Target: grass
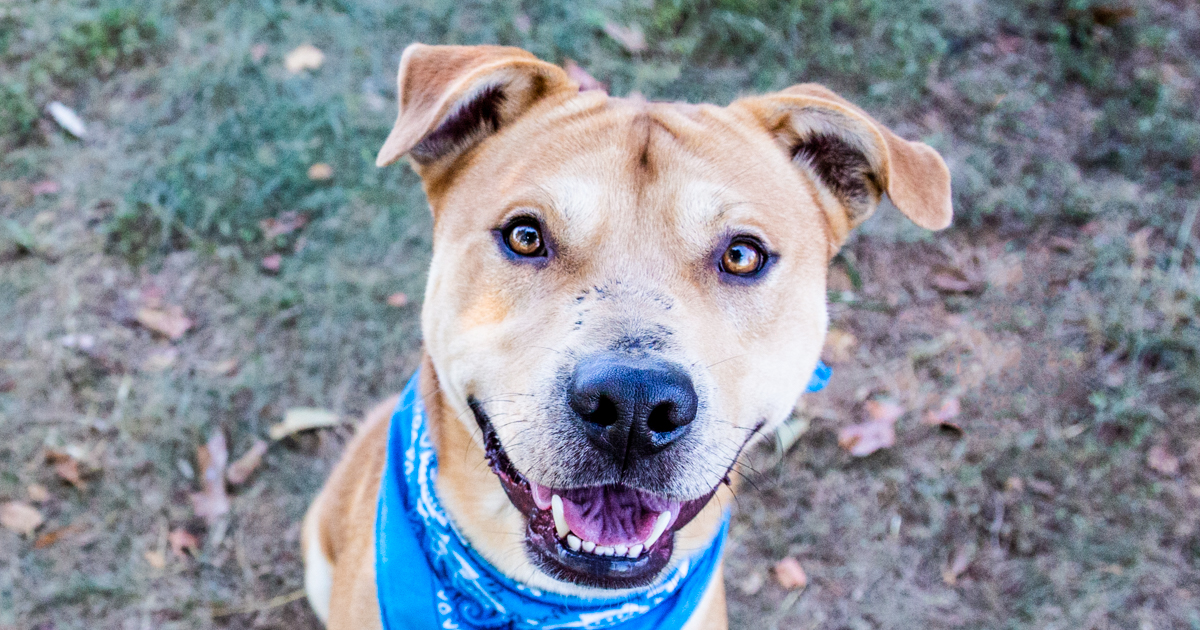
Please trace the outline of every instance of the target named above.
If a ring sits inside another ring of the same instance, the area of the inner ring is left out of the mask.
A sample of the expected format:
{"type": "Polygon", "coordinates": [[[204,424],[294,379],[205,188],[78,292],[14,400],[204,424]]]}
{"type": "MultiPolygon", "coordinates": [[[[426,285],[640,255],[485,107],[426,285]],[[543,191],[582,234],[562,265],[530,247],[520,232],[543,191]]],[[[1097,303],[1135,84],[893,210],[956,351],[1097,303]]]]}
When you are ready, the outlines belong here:
{"type": "Polygon", "coordinates": [[[218,426],[227,432],[235,457],[292,406],[325,406],[350,419],[405,382],[419,351],[418,312],[431,227],[417,179],[403,168],[376,170],[372,158],[394,118],[394,69],[407,42],[521,45],[550,61],[576,60],[617,93],[718,103],[807,80],[829,84],[907,137],[923,139],[943,151],[954,175],[956,227],[928,236],[885,211],[865,225],[833,265],[833,325],[853,341],[828,356],[836,371],[831,388],[807,401],[813,427],[788,454],[753,453],[738,503],[728,572],[733,626],[861,628],[1200,628],[1200,343],[1199,186],[1200,14],[1189,4],[1164,0],[955,3],[860,0],[595,2],[276,2],[37,0],[0,3],[0,297],[0,433],[0,500],[27,500],[31,482],[50,488],[40,533],[74,527],[50,546],[0,530],[0,627],[316,627],[302,602],[221,617],[217,611],[268,602],[300,587],[297,522],[350,433],[349,425],[274,444],[259,475],[234,494],[232,516],[212,528],[191,514],[196,447],[218,426]],[[895,448],[854,459],[836,445],[836,430],[860,419],[862,401],[883,394],[907,406],[895,448]],[[196,326],[178,342],[157,337],[134,323],[137,305],[155,295],[183,307],[196,326]],[[63,484],[43,458],[46,448],[71,448],[85,460],[85,488],[63,484]],[[799,596],[775,586],[768,568],[783,555],[797,555],[811,579],[799,596]],[[949,396],[962,400],[961,435],[921,424],[921,415],[949,396]],[[75,108],[90,124],[87,138],[71,139],[42,112],[55,99],[75,108]],[[305,42],[326,52],[324,67],[295,75],[283,69],[283,55],[305,42]],[[943,267],[962,270],[984,287],[967,295],[938,292],[930,275],[943,267]],[[200,536],[196,557],[176,558],[166,547],[167,532],[182,527],[200,536]],[[301,229],[267,238],[262,223],[290,211],[309,219],[301,229]],[[630,50],[605,32],[612,24],[640,28],[646,48],[630,50]],[[1174,475],[1147,466],[1156,446],[1180,461],[1174,475]],[[313,181],[306,173],[315,162],[331,166],[333,178],[313,181]],[[400,291],[411,297],[409,307],[388,306],[386,297],[400,291]],[[165,550],[166,567],[154,568],[144,554],[165,550]],[[261,259],[281,254],[279,272],[264,271],[261,259]],[[953,580],[942,576],[958,557],[967,563],[953,580]],[[232,374],[214,368],[230,358],[239,363],[232,374]]]}

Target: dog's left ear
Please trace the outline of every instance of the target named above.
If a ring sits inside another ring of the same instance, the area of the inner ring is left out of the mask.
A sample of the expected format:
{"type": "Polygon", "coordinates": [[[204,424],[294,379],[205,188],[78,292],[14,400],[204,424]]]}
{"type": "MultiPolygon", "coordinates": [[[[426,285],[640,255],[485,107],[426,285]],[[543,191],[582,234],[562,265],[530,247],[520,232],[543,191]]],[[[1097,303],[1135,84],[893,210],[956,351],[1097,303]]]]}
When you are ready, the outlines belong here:
{"type": "Polygon", "coordinates": [[[412,43],[402,54],[398,76],[399,111],[394,127],[377,155],[376,166],[390,165],[405,154],[410,155],[419,167],[428,167],[436,163],[448,164],[550,95],[563,93],[578,94],[578,87],[561,68],[541,60],[521,49],[496,46],[434,46],[412,43]]]}
{"type": "Polygon", "coordinates": [[[748,113],[760,123],[799,168],[806,169],[816,182],[832,195],[839,208],[828,217],[832,232],[831,255],[837,251],[852,229],[868,218],[876,209],[885,192],[894,205],[912,221],[923,228],[937,230],[947,227],[952,217],[950,174],[941,156],[926,144],[904,140],[876,121],[862,110],[826,88],[816,84],[801,84],[771,95],[739,99],[729,107],[748,113]]]}

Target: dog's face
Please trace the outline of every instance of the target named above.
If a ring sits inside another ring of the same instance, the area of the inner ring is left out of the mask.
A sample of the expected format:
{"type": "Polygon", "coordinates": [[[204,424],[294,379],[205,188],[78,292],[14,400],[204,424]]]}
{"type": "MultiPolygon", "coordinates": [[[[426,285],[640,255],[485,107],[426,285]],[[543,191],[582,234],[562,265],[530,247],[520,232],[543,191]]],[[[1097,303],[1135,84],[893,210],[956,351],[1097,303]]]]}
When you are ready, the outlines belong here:
{"type": "Polygon", "coordinates": [[[411,46],[405,54],[400,77],[401,113],[379,163],[409,154],[423,177],[435,218],[434,250],[423,314],[425,344],[447,402],[478,432],[513,505],[525,516],[526,550],[542,571],[564,582],[610,588],[632,587],[650,581],[672,560],[674,536],[709,500],[747,444],[787,417],[813,372],[826,331],[825,283],[827,263],[851,227],[871,213],[885,191],[918,223],[939,228],[949,221],[948,178],[941,160],[927,146],[904,142],[837,96],[814,86],[722,107],[630,101],[579,91],[558,69],[512,49],[411,46]]]}

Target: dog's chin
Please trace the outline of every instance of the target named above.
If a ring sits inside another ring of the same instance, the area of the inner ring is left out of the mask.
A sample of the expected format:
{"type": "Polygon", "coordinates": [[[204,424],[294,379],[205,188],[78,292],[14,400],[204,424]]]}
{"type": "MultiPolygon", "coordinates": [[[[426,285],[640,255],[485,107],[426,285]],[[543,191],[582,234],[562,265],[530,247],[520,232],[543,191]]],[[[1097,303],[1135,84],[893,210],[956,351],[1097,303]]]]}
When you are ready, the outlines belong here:
{"type": "Polygon", "coordinates": [[[526,516],[525,544],[533,562],[544,572],[557,580],[587,587],[610,589],[631,589],[651,584],[670,562],[674,546],[674,534],[694,518],[711,498],[716,487],[700,498],[684,501],[671,500],[647,491],[619,484],[566,489],[556,489],[531,482],[513,465],[488,419],[478,405],[471,404],[475,417],[483,433],[487,459],[514,506],[526,516]]]}

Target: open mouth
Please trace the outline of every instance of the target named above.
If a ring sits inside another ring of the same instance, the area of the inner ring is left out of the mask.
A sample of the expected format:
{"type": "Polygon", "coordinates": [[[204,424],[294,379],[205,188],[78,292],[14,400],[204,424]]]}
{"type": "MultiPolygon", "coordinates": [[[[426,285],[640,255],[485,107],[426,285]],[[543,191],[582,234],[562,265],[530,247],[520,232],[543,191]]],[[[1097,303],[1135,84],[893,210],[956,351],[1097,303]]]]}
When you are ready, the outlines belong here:
{"type": "Polygon", "coordinates": [[[478,404],[472,401],[471,406],[485,440],[486,456],[493,471],[499,478],[511,502],[527,517],[526,544],[535,563],[544,571],[557,579],[586,586],[616,589],[633,588],[650,584],[669,562],[673,551],[674,533],[691,521],[711,497],[716,488],[700,498],[684,501],[673,500],[641,489],[619,484],[560,489],[540,485],[525,478],[510,461],[494,429],[478,404]]]}

